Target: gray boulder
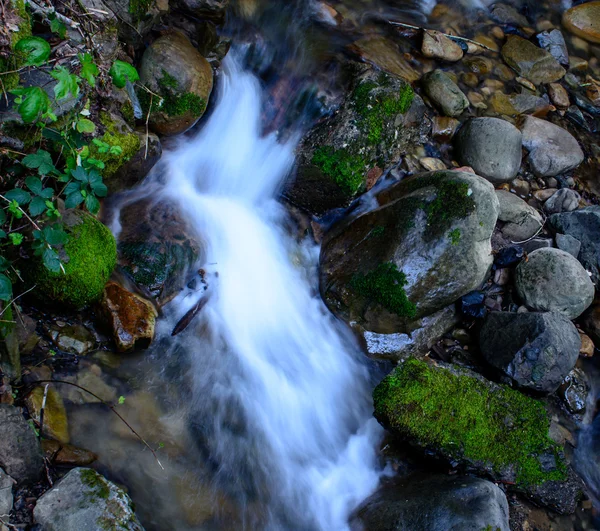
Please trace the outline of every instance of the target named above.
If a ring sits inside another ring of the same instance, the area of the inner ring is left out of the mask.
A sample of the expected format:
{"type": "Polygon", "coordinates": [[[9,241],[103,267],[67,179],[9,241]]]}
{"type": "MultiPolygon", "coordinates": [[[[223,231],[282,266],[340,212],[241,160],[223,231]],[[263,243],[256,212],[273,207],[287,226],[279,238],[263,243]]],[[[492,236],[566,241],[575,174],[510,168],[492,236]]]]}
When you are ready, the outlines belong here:
{"type": "Polygon", "coordinates": [[[466,531],[490,529],[504,531],[509,531],[509,516],[508,503],[504,492],[492,482],[486,480],[468,476],[441,476],[412,477],[402,480],[397,484],[384,487],[368,498],[357,511],[351,522],[352,530],[377,531],[466,531]]]}
{"type": "Polygon", "coordinates": [[[415,321],[432,314],[454,302],[463,295],[479,287],[488,273],[493,260],[490,239],[498,216],[498,202],[492,185],[482,177],[464,172],[441,171],[421,174],[402,181],[379,193],[376,197],[379,207],[356,218],[343,221],[325,236],[320,257],[320,287],[323,298],[332,311],[347,321],[353,321],[366,330],[384,334],[408,332],[420,326],[415,321]]]}
{"type": "Polygon", "coordinates": [[[533,170],[538,176],[547,177],[559,175],[575,168],[584,160],[584,154],[576,139],[566,130],[550,122],[531,116],[527,116],[522,127],[523,145],[529,152],[528,160],[533,170]]]}
{"type": "Polygon", "coordinates": [[[0,468],[0,516],[9,514],[13,506],[13,496],[12,489],[15,482],[13,479],[0,468]]]}
{"type": "Polygon", "coordinates": [[[593,281],[597,284],[600,280],[600,206],[591,206],[571,212],[565,212],[553,215],[549,219],[551,227],[558,233],[571,236],[582,243],[578,258],[586,269],[591,272],[593,281]]]}
{"type": "Polygon", "coordinates": [[[456,155],[457,159],[462,165],[471,166],[477,174],[487,179],[495,185],[513,180],[520,169],[522,153],[522,136],[520,131],[513,125],[505,120],[489,117],[469,119],[463,126],[456,137],[455,141],[456,155]]]}
{"type": "Polygon", "coordinates": [[[517,292],[527,307],[533,310],[558,312],[570,319],[574,319],[583,313],[592,303],[594,296],[594,286],[588,274],[579,261],[569,254],[561,250],[553,248],[546,248],[537,250],[528,255],[528,260],[521,262],[516,269],[515,282],[517,292]]]}
{"type": "Polygon", "coordinates": [[[20,484],[32,483],[38,480],[43,467],[43,460],[41,448],[33,430],[24,418],[19,408],[4,404],[0,404],[0,467],[20,484]]]}
{"type": "Polygon", "coordinates": [[[499,214],[498,219],[504,223],[501,229],[503,236],[508,240],[514,242],[524,241],[535,235],[543,225],[543,221],[540,213],[515,194],[509,192],[504,190],[496,190],[496,195],[499,202],[499,214]]]}
{"type": "Polygon", "coordinates": [[[134,512],[132,501],[124,491],[95,471],[87,468],[75,468],[57,483],[38,500],[34,510],[34,519],[46,531],[103,531],[107,529],[117,529],[125,531],[144,531],[134,512]]]}
{"type": "Polygon", "coordinates": [[[570,212],[578,208],[581,197],[579,193],[574,190],[564,188],[556,191],[544,204],[544,211],[548,214],[554,214],[564,212],[570,212]]]}
{"type": "Polygon", "coordinates": [[[572,255],[573,257],[578,258],[581,247],[581,242],[575,238],[569,235],[561,234],[556,234],[555,240],[558,248],[572,255]]]}
{"type": "Polygon", "coordinates": [[[455,117],[459,116],[469,105],[469,101],[466,96],[449,76],[443,71],[438,69],[424,75],[422,79],[423,88],[425,92],[430,99],[446,116],[455,117]]]}
{"type": "Polygon", "coordinates": [[[581,339],[575,326],[565,317],[557,313],[530,312],[526,313],[492,312],[487,317],[480,335],[481,352],[486,361],[516,386],[539,392],[548,393],[556,391],[564,379],[576,364],[581,346],[581,339]]]}

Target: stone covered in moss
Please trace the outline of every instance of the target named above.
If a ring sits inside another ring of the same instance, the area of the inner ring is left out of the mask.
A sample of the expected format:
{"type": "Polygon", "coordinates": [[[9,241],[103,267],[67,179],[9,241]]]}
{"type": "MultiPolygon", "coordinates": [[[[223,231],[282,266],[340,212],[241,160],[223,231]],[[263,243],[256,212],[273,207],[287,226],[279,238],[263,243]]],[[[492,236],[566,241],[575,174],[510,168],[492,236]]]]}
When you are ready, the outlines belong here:
{"type": "Polygon", "coordinates": [[[356,195],[368,189],[384,171],[399,160],[403,153],[420,137],[423,124],[422,107],[417,104],[409,114],[415,95],[410,85],[398,78],[362,66],[353,76],[356,80],[350,94],[336,113],[319,125],[305,138],[298,151],[297,171],[286,185],[284,193],[293,203],[319,216],[329,209],[347,206],[356,195]]]}
{"type": "Polygon", "coordinates": [[[384,379],[376,388],[373,394],[376,418],[386,427],[418,448],[513,486],[541,503],[569,512],[575,506],[576,492],[572,492],[572,498],[569,503],[569,490],[557,491],[558,500],[547,494],[558,485],[567,483],[570,475],[562,450],[548,435],[550,421],[543,404],[508,387],[494,384],[469,371],[410,358],[384,379]]]}
{"type": "Polygon", "coordinates": [[[468,173],[443,171],[426,173],[404,180],[376,195],[378,208],[334,227],[324,238],[321,254],[321,294],[332,311],[349,322],[355,322],[366,330],[383,334],[406,333],[419,325],[414,321],[430,315],[453,303],[463,295],[479,287],[492,265],[490,238],[498,215],[498,202],[492,185],[481,177],[468,173]]]}
{"type": "Polygon", "coordinates": [[[65,273],[55,273],[48,271],[40,261],[32,268],[31,280],[36,286],[35,292],[42,298],[77,308],[85,306],[98,300],[116,264],[116,242],[110,230],[94,217],[84,211],[76,210],[66,211],[63,220],[65,229],[69,236],[68,241],[60,254],[64,264],[65,273]]]}
{"type": "MultiPolygon", "coordinates": [[[[0,56],[0,72],[11,72],[20,68],[23,64],[23,55],[14,51],[14,47],[18,41],[31,35],[31,18],[25,6],[24,0],[12,0],[7,3],[5,8],[18,20],[18,24],[13,28],[17,31],[10,31],[10,44],[11,50],[4,56],[0,56]]],[[[3,87],[3,91],[8,91],[16,88],[20,80],[18,71],[2,76],[3,87]]]]}
{"type": "Polygon", "coordinates": [[[140,69],[141,82],[152,91],[161,97],[162,101],[143,90],[137,91],[143,108],[146,112],[150,109],[150,126],[154,132],[163,135],[173,135],[182,133],[194,125],[204,112],[213,87],[213,74],[210,65],[191,44],[187,37],[177,32],[172,32],[157,39],[144,53],[140,69]]]}
{"type": "Polygon", "coordinates": [[[105,166],[102,171],[103,177],[108,180],[127,162],[138,152],[141,146],[141,142],[139,137],[120,117],[106,113],[101,113],[100,120],[105,129],[104,133],[98,138],[99,141],[109,146],[108,152],[105,145],[103,150],[97,145],[93,143],[90,144],[90,156],[103,162],[105,166]],[[116,152],[111,152],[111,147],[117,147],[121,149],[116,152]]]}

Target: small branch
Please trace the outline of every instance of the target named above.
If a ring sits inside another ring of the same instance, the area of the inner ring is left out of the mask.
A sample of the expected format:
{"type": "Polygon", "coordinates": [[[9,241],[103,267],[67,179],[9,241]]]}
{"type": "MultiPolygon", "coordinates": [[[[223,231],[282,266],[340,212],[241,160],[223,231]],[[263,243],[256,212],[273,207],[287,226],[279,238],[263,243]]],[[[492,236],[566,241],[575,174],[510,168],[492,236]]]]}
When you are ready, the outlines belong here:
{"type": "Polygon", "coordinates": [[[44,414],[49,386],[49,384],[45,384],[43,398],[40,413],[40,420],[39,425],[38,440],[41,440],[43,434],[43,430],[44,414]]]}
{"type": "Polygon", "coordinates": [[[161,469],[165,470],[154,450],[117,411],[114,406],[110,404],[94,393],[79,385],[71,382],[60,380],[38,380],[37,383],[56,383],[70,385],[79,389],[89,394],[98,400],[112,411],[129,429],[151,452],[161,469]]]}
{"type": "Polygon", "coordinates": [[[0,313],[0,318],[10,306],[20,298],[28,293],[37,287],[37,284],[32,287],[11,300],[6,306],[0,313]]]}
{"type": "Polygon", "coordinates": [[[412,25],[394,21],[387,21],[392,25],[416,30],[432,32],[438,33],[443,35],[454,40],[458,40],[466,42],[471,43],[480,47],[488,50],[494,52],[493,49],[479,42],[464,37],[448,34],[434,30],[412,25]]]}
{"type": "Polygon", "coordinates": [[[55,14],[56,18],[60,21],[68,25],[72,28],[77,28],[80,24],[65,16],[59,13],[53,8],[46,8],[41,6],[32,0],[24,0],[30,7],[33,13],[39,15],[46,20],[48,19],[48,15],[55,14]]]}

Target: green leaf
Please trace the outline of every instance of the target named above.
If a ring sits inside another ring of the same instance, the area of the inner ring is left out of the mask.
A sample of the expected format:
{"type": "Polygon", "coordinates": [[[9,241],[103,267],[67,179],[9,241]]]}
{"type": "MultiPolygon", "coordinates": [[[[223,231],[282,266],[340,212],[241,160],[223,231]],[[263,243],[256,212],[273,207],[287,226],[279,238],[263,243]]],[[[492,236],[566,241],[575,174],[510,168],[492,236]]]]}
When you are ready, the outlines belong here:
{"type": "Polygon", "coordinates": [[[19,207],[18,201],[12,200],[8,208],[9,212],[17,219],[21,219],[23,215],[23,213],[19,207]]]}
{"type": "MultiPolygon", "coordinates": [[[[17,106],[17,111],[25,123],[32,123],[37,121],[40,116],[47,112],[50,106],[50,100],[46,92],[41,87],[29,87],[23,89],[22,93],[23,97],[21,103],[17,106]]],[[[16,93],[16,91],[12,91],[11,92],[16,93]]]]}
{"type": "Polygon", "coordinates": [[[27,167],[33,169],[37,169],[40,175],[46,175],[57,172],[56,168],[53,163],[50,153],[44,150],[39,149],[35,154],[31,154],[24,157],[21,162],[27,167]]]}
{"type": "Polygon", "coordinates": [[[107,193],[107,188],[105,184],[101,182],[97,183],[91,183],[90,186],[94,194],[98,197],[106,197],[107,193]]]}
{"type": "Polygon", "coordinates": [[[50,24],[50,28],[52,32],[58,34],[62,40],[66,35],[66,25],[59,20],[58,19],[55,13],[51,13],[48,17],[50,24]]]}
{"type": "Polygon", "coordinates": [[[46,202],[43,197],[34,197],[29,205],[29,212],[31,216],[37,216],[43,213],[46,209],[46,202]]]}
{"type": "Polygon", "coordinates": [[[1,209],[0,210],[0,225],[4,224],[5,223],[7,218],[5,210],[1,209]]]}
{"type": "Polygon", "coordinates": [[[13,291],[12,290],[12,283],[8,277],[4,274],[0,274],[0,300],[7,302],[11,300],[13,291]]]}
{"type": "Polygon", "coordinates": [[[53,249],[46,247],[42,253],[42,260],[45,267],[50,271],[56,273],[60,272],[60,260],[57,252],[53,249]]]}
{"type": "Polygon", "coordinates": [[[89,212],[95,215],[97,214],[100,208],[100,204],[98,200],[93,194],[89,194],[85,199],[85,205],[89,212]]]}
{"type": "Polygon", "coordinates": [[[111,146],[109,152],[112,155],[120,155],[122,152],[123,151],[121,146],[117,145],[113,146],[111,146]]]}
{"type": "Polygon", "coordinates": [[[68,69],[63,66],[57,66],[50,73],[51,76],[58,81],[57,85],[54,88],[54,93],[57,100],[66,99],[70,93],[74,99],[79,95],[79,77],[70,73],[68,69]]]}
{"type": "Polygon", "coordinates": [[[124,404],[126,400],[124,396],[120,395],[122,396],[119,396],[118,400],[118,404],[120,405],[124,404]]]}
{"type": "Polygon", "coordinates": [[[52,198],[54,194],[54,190],[51,188],[44,188],[39,195],[42,198],[47,200],[52,198]]]}
{"type": "Polygon", "coordinates": [[[71,182],[65,187],[64,194],[67,195],[67,196],[75,192],[81,191],[80,190],[82,185],[78,182],[71,182]]]}
{"type": "Polygon", "coordinates": [[[31,194],[25,190],[20,188],[16,188],[6,192],[4,195],[8,200],[17,202],[19,206],[26,205],[31,199],[31,194]]]}
{"type": "Polygon", "coordinates": [[[94,133],[96,129],[96,127],[94,123],[90,120],[85,118],[83,118],[77,121],[77,131],[80,133],[94,133]]]}
{"type": "Polygon", "coordinates": [[[67,209],[70,208],[74,208],[81,204],[84,200],[84,198],[80,191],[76,191],[68,195],[65,201],[65,206],[67,209]]]}
{"type": "Polygon", "coordinates": [[[88,182],[88,175],[84,168],[80,166],[78,166],[73,170],[71,170],[71,175],[77,180],[83,182],[88,182]]]}
{"type": "Polygon", "coordinates": [[[23,241],[23,234],[17,232],[13,232],[8,235],[11,242],[13,246],[20,246],[23,241]]]}
{"type": "Polygon", "coordinates": [[[0,272],[3,272],[7,270],[10,266],[10,262],[5,258],[1,256],[0,257],[0,272]]]}
{"type": "Polygon", "coordinates": [[[7,234],[4,230],[0,229],[0,241],[1,239],[5,239],[7,238],[7,234]]]}
{"type": "Polygon", "coordinates": [[[95,85],[95,78],[99,73],[99,69],[93,61],[93,57],[88,53],[83,54],[79,54],[78,56],[82,66],[80,74],[83,79],[85,79],[93,88],[95,85]]]}
{"type": "Polygon", "coordinates": [[[135,67],[123,61],[116,60],[113,64],[109,72],[115,85],[119,88],[124,88],[128,80],[133,83],[139,79],[139,75],[135,67]]]}
{"type": "Polygon", "coordinates": [[[25,183],[28,188],[35,194],[38,195],[42,192],[43,186],[41,180],[37,177],[30,176],[25,179],[25,183]]]}
{"type": "Polygon", "coordinates": [[[31,36],[20,39],[15,45],[13,50],[24,53],[26,57],[24,64],[30,66],[39,66],[46,62],[49,57],[51,52],[51,48],[47,41],[39,37],[31,36]]]}
{"type": "Polygon", "coordinates": [[[45,241],[52,246],[56,246],[65,244],[67,242],[68,236],[66,232],[62,229],[60,225],[55,224],[54,226],[50,227],[45,227],[42,231],[42,235],[45,241]]]}

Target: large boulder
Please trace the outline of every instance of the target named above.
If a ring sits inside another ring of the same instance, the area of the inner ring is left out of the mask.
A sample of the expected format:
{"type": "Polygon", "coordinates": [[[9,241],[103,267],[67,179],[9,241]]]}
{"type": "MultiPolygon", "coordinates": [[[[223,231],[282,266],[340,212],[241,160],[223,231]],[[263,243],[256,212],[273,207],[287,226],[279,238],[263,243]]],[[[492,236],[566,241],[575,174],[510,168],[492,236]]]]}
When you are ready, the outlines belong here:
{"type": "Polygon", "coordinates": [[[126,492],[90,468],[74,468],[38,500],[33,513],[36,523],[40,524],[45,531],[101,531],[109,529],[117,529],[125,531],[144,531],[134,512],[133,504],[126,492]]]}
{"type": "Polygon", "coordinates": [[[580,315],[592,304],[594,297],[594,286],[586,271],[577,259],[565,251],[553,248],[546,248],[536,250],[529,254],[527,260],[520,263],[516,269],[515,282],[517,292],[527,307],[533,310],[557,312],[562,314],[569,319],[574,319],[580,315]]]}
{"type": "Polygon", "coordinates": [[[490,481],[468,476],[440,476],[412,476],[382,488],[366,500],[356,512],[351,522],[351,529],[374,531],[460,531],[479,530],[509,531],[509,510],[506,496],[500,488],[490,481]]]}
{"type": "Polygon", "coordinates": [[[570,212],[564,212],[550,216],[550,224],[557,233],[564,234],[573,237],[581,243],[581,246],[578,258],[585,268],[591,272],[593,281],[597,284],[600,282],[600,206],[592,206],[570,212]]]}
{"type": "Polygon", "coordinates": [[[358,195],[374,184],[384,171],[399,160],[411,144],[419,141],[423,116],[423,103],[418,99],[413,100],[414,94],[410,85],[396,77],[364,67],[358,71],[352,91],[336,113],[313,129],[298,147],[296,169],[284,187],[283,194],[289,201],[313,214],[320,215],[331,209],[347,206],[358,195]],[[415,116],[414,111],[422,111],[415,116]]]}
{"type": "Polygon", "coordinates": [[[525,313],[493,312],[488,315],[480,334],[480,344],[482,355],[488,363],[499,371],[501,375],[519,387],[543,393],[550,393],[556,391],[564,379],[576,364],[581,346],[581,340],[577,328],[565,317],[557,313],[529,312],[525,313]]]}
{"type": "Polygon", "coordinates": [[[463,126],[455,138],[456,159],[463,165],[472,167],[477,174],[487,179],[494,184],[499,184],[513,180],[516,176],[521,166],[522,149],[522,136],[520,131],[513,125],[505,120],[489,117],[469,119],[463,126]]]}
{"type": "Polygon", "coordinates": [[[527,240],[539,232],[543,225],[543,221],[540,213],[515,194],[504,190],[496,190],[496,194],[499,202],[499,213],[498,220],[504,223],[501,228],[502,235],[508,240],[512,242],[519,242],[527,240]]]}
{"type": "Polygon", "coordinates": [[[507,40],[501,51],[504,60],[517,74],[526,78],[536,85],[550,83],[557,81],[565,75],[566,71],[554,57],[548,52],[536,46],[532,42],[514,35],[510,35],[507,40]]]}
{"type": "Polygon", "coordinates": [[[576,168],[584,159],[584,154],[576,139],[566,130],[545,120],[531,116],[527,116],[522,126],[523,145],[529,152],[528,160],[535,174],[544,177],[556,176],[576,168]]]}
{"type": "Polygon", "coordinates": [[[465,294],[479,287],[485,278],[493,262],[490,239],[498,214],[498,202],[491,184],[483,178],[470,173],[443,171],[421,174],[402,181],[376,195],[379,207],[356,218],[342,222],[324,237],[320,259],[320,287],[323,298],[332,311],[347,321],[354,321],[365,329],[380,333],[406,332],[418,327],[413,322],[448,306],[465,294]]]}
{"type": "Polygon", "coordinates": [[[591,1],[573,7],[565,12],[563,16],[562,22],[566,29],[572,33],[592,43],[600,43],[600,1],[591,1]]]}
{"type": "Polygon", "coordinates": [[[377,386],[373,394],[376,417],[381,424],[416,448],[477,473],[507,484],[510,488],[524,493],[536,502],[562,513],[573,513],[582,487],[566,462],[562,450],[548,435],[550,421],[542,403],[508,387],[490,382],[474,372],[452,366],[409,358],[377,386]]]}
{"type": "Polygon", "coordinates": [[[149,124],[153,131],[161,135],[176,135],[184,132],[194,125],[204,113],[213,87],[213,73],[210,64],[193,46],[185,36],[178,32],[171,32],[156,40],[144,52],[140,68],[140,81],[153,92],[162,98],[162,103],[142,89],[138,90],[138,95],[145,111],[150,110],[149,124]]]}
{"type": "Polygon", "coordinates": [[[41,448],[33,430],[24,418],[20,409],[6,404],[0,404],[0,467],[15,480],[19,483],[32,483],[38,480],[43,467],[43,460],[41,448]]]}

